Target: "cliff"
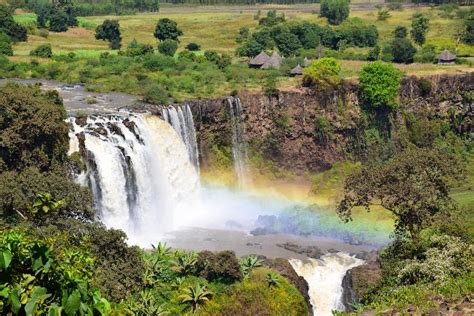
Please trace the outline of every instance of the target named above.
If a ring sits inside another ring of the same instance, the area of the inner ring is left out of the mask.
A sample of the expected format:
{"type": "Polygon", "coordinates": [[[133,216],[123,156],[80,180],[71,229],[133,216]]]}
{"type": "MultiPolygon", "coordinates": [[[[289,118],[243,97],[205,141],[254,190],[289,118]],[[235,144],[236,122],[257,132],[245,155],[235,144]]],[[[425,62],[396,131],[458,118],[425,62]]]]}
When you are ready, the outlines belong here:
{"type": "MultiPolygon", "coordinates": [[[[447,121],[460,133],[472,133],[474,114],[473,107],[474,73],[454,76],[435,76],[426,78],[404,77],[399,90],[399,99],[400,107],[384,120],[369,112],[363,110],[359,103],[357,83],[347,82],[339,89],[326,94],[317,94],[307,89],[279,92],[278,96],[270,98],[262,93],[243,93],[239,95],[242,107],[242,116],[245,123],[244,138],[248,145],[250,156],[256,155],[275,164],[279,167],[300,174],[307,171],[316,172],[328,169],[334,162],[352,158],[363,159],[371,147],[363,133],[375,119],[378,129],[392,138],[395,146],[400,146],[400,134],[406,124],[406,117],[411,114],[421,117],[440,118],[447,121]]],[[[200,150],[201,162],[204,167],[211,165],[216,148],[231,148],[231,133],[229,120],[229,97],[212,99],[192,100],[184,102],[191,106],[194,115],[200,150]]]]}

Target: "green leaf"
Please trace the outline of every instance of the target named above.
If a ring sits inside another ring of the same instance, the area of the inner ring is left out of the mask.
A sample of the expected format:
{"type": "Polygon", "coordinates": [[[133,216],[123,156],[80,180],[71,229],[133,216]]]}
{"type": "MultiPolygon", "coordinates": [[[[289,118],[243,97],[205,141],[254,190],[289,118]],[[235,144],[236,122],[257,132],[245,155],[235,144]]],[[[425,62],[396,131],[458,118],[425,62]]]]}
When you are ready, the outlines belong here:
{"type": "Polygon", "coordinates": [[[45,299],[46,299],[52,295],[48,294],[47,293],[47,289],[42,287],[36,287],[32,294],[30,299],[26,305],[25,306],[25,312],[27,316],[35,314],[36,308],[37,305],[43,303],[45,299]]]}
{"type": "Polygon", "coordinates": [[[7,269],[10,264],[12,259],[12,255],[10,251],[8,250],[4,251],[3,251],[0,256],[0,269],[4,270],[7,269]]]}
{"type": "Polygon", "coordinates": [[[94,304],[94,309],[98,311],[102,315],[107,315],[111,308],[109,303],[105,298],[101,298],[99,301],[94,304]]]}
{"type": "Polygon", "coordinates": [[[13,310],[14,314],[18,314],[19,311],[21,307],[21,303],[19,297],[18,291],[17,289],[13,289],[11,292],[9,300],[10,300],[11,304],[12,312],[13,310]]]}
{"type": "Polygon", "coordinates": [[[55,305],[53,305],[49,307],[48,316],[61,316],[62,308],[62,307],[55,305]]]}
{"type": "Polygon", "coordinates": [[[79,291],[78,290],[74,290],[68,298],[64,307],[64,312],[65,310],[66,315],[75,315],[75,313],[79,310],[81,302],[81,296],[79,291]]]}

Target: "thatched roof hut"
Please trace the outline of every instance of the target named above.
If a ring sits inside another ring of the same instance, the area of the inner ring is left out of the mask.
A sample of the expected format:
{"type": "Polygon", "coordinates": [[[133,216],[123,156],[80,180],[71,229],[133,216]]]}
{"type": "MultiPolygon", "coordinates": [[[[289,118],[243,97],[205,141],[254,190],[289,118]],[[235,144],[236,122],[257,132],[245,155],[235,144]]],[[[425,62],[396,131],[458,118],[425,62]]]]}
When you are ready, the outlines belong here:
{"type": "Polygon", "coordinates": [[[295,76],[302,75],[303,73],[303,68],[298,64],[297,66],[290,71],[290,76],[295,76]]]}
{"type": "Polygon", "coordinates": [[[250,60],[249,65],[253,68],[260,68],[271,58],[263,51],[257,55],[257,56],[250,60]]]}
{"type": "Polygon", "coordinates": [[[456,59],[456,55],[452,53],[445,49],[439,54],[438,59],[438,64],[454,64],[456,59]]]}
{"type": "Polygon", "coordinates": [[[277,52],[273,52],[272,56],[262,65],[261,69],[278,69],[281,67],[283,59],[281,58],[277,52]]]}

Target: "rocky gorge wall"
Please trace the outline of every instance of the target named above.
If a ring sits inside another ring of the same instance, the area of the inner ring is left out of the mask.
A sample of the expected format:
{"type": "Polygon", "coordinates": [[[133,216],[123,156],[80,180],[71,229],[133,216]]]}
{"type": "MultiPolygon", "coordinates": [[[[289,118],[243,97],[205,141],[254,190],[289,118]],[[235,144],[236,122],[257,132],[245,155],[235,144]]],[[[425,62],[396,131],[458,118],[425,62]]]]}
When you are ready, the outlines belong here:
{"type": "MultiPolygon", "coordinates": [[[[359,101],[357,82],[345,82],[340,89],[323,94],[304,88],[292,91],[280,91],[276,97],[269,97],[262,93],[243,93],[238,95],[241,101],[245,126],[244,137],[249,147],[250,156],[257,154],[284,169],[299,174],[306,172],[316,172],[328,169],[336,162],[357,156],[360,148],[360,132],[371,118],[363,111],[359,101]]],[[[473,133],[474,72],[452,76],[443,75],[424,78],[404,77],[399,90],[399,99],[400,107],[392,114],[391,123],[396,127],[405,124],[402,113],[410,113],[447,119],[459,133],[473,133]]],[[[229,107],[228,96],[223,98],[184,101],[192,108],[195,121],[202,166],[210,166],[214,160],[216,148],[231,148],[231,131],[229,121],[229,107]]]]}

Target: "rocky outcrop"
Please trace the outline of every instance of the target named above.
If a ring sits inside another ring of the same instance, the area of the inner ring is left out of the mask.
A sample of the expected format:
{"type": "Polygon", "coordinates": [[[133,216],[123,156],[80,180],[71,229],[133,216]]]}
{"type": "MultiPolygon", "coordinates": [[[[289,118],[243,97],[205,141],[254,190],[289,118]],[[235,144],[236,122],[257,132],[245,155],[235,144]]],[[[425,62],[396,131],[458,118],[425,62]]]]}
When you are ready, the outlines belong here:
{"type": "Polygon", "coordinates": [[[370,252],[365,257],[366,263],[362,265],[353,268],[347,271],[343,279],[342,284],[343,291],[342,296],[342,301],[347,311],[353,311],[353,304],[360,302],[360,301],[371,285],[376,284],[381,278],[381,270],[379,258],[377,252],[370,252]]]}
{"type": "Polygon", "coordinates": [[[303,296],[308,306],[309,311],[312,311],[312,307],[310,302],[310,298],[308,293],[309,289],[309,285],[305,279],[297,274],[294,270],[290,263],[285,259],[278,258],[276,259],[264,259],[263,264],[268,267],[277,271],[281,275],[287,279],[289,283],[293,285],[303,296]]]}
{"type": "MultiPolygon", "coordinates": [[[[365,119],[359,104],[357,82],[346,82],[341,89],[325,94],[317,94],[307,89],[300,89],[292,91],[281,91],[277,97],[270,98],[262,93],[243,93],[239,95],[242,104],[245,127],[244,138],[251,148],[280,167],[300,174],[307,171],[316,172],[330,168],[334,163],[354,156],[354,146],[358,146],[357,138],[365,119]]],[[[437,76],[421,79],[413,77],[404,78],[400,87],[399,99],[401,107],[399,111],[445,118],[462,133],[468,133],[473,131],[474,110],[473,109],[474,73],[453,76],[437,76]]],[[[231,131],[229,125],[228,98],[222,98],[186,101],[193,111],[196,127],[202,167],[206,166],[212,154],[213,146],[231,148],[231,131]]],[[[395,116],[392,121],[400,125],[404,123],[402,118],[395,116]]]]}

